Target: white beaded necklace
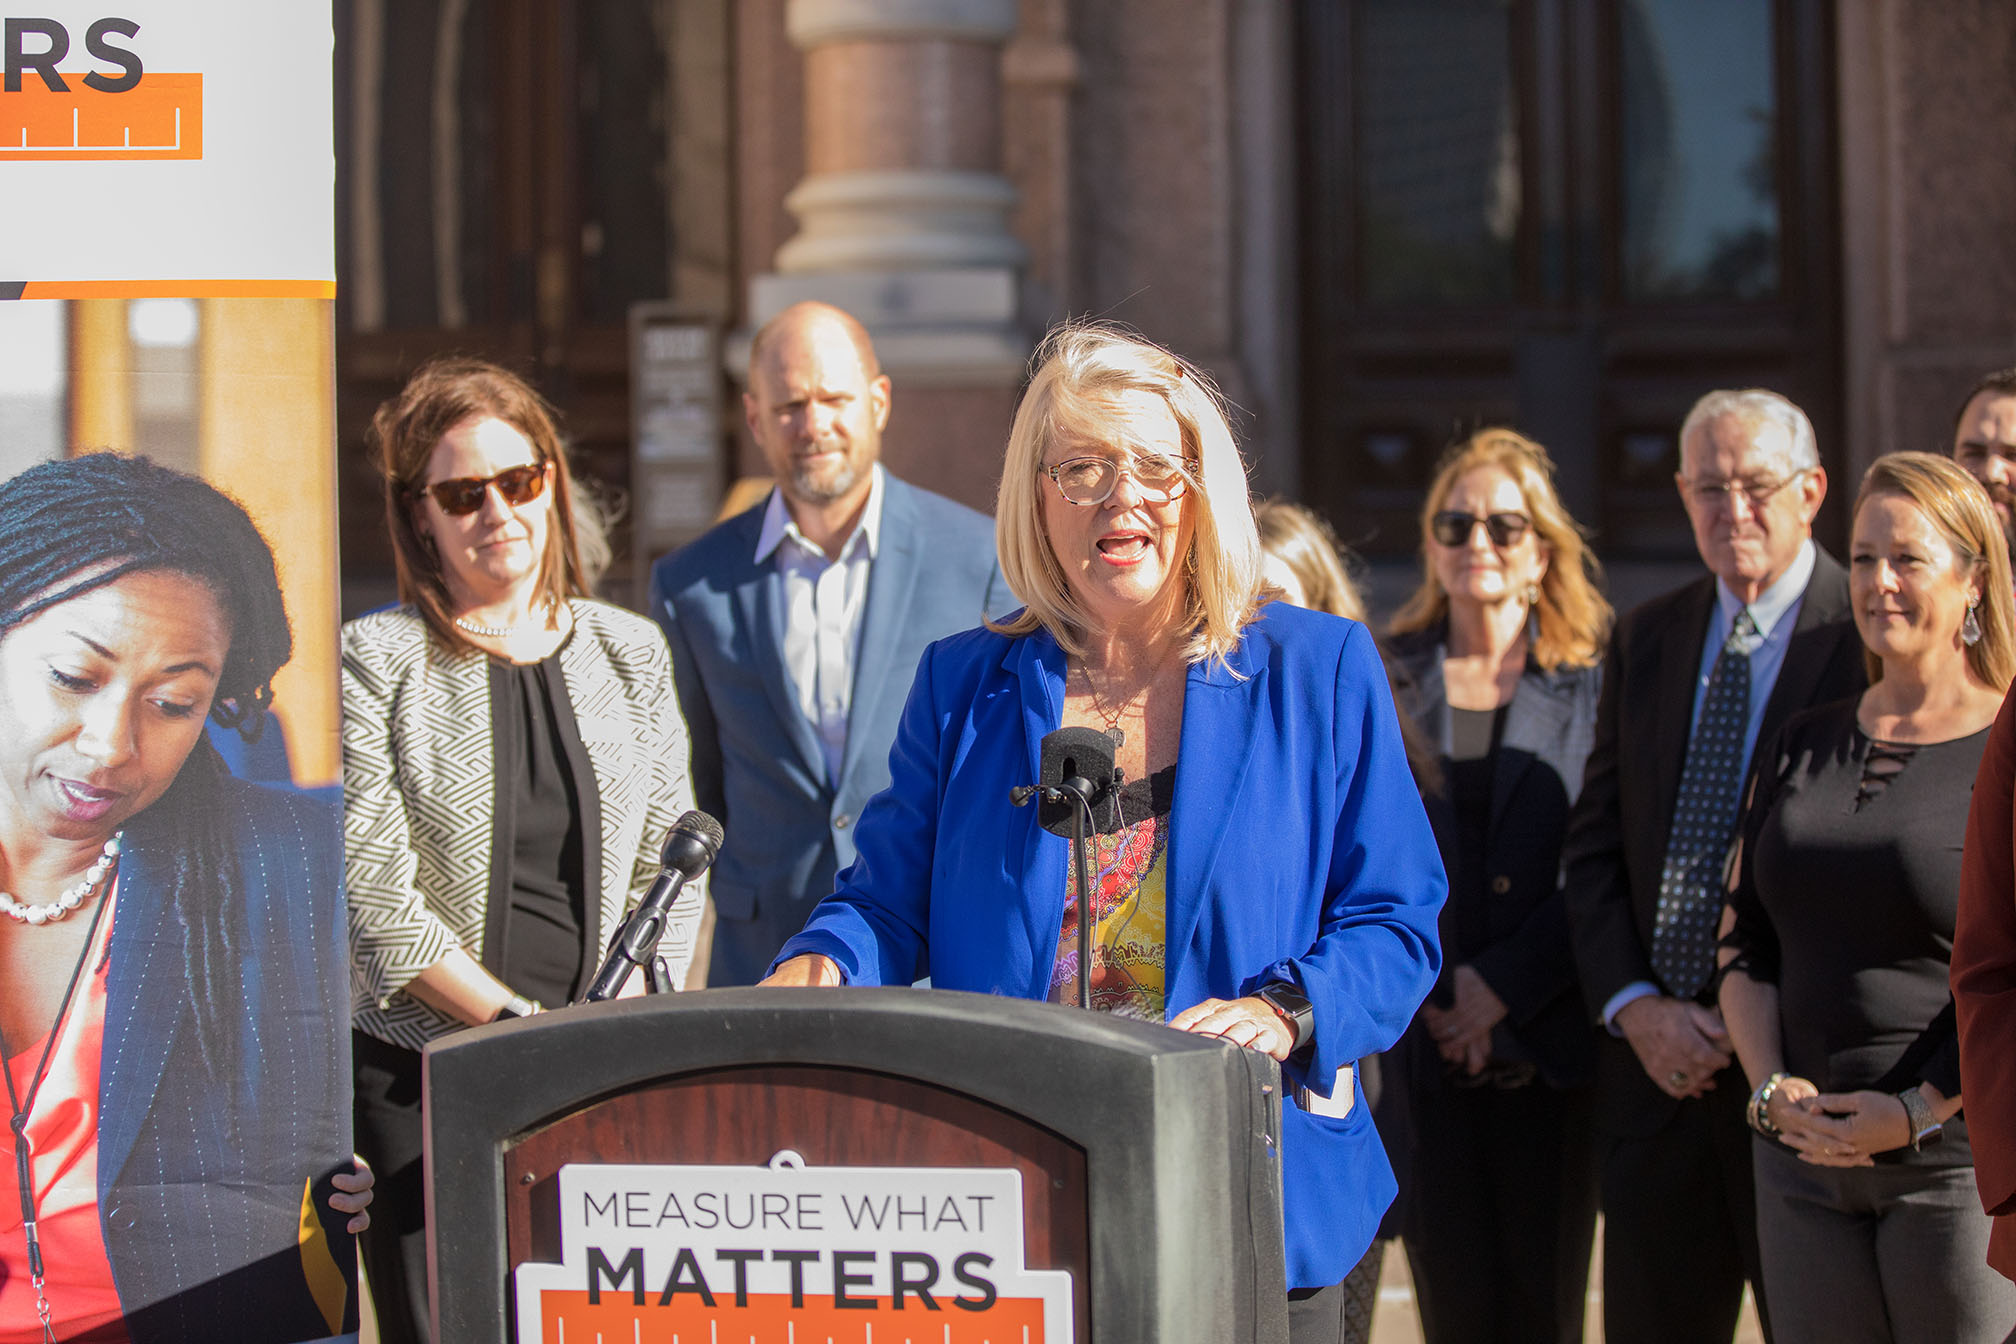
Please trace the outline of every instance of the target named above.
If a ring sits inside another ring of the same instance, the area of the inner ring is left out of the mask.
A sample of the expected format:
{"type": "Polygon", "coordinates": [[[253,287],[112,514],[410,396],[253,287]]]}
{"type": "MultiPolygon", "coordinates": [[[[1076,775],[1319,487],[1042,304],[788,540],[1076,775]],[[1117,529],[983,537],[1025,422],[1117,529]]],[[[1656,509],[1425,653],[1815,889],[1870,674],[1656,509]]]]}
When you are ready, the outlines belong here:
{"type": "Polygon", "coordinates": [[[488,626],[463,617],[453,618],[453,623],[457,628],[481,638],[506,639],[525,629],[550,624],[552,608],[549,603],[529,613],[520,622],[507,626],[488,626]]]}
{"type": "Polygon", "coordinates": [[[5,893],[0,891],[0,912],[21,923],[39,925],[60,920],[73,911],[102,884],[117,861],[123,835],[123,831],[116,833],[107,841],[99,855],[80,881],[64,892],[55,901],[38,905],[28,905],[5,893]]]}

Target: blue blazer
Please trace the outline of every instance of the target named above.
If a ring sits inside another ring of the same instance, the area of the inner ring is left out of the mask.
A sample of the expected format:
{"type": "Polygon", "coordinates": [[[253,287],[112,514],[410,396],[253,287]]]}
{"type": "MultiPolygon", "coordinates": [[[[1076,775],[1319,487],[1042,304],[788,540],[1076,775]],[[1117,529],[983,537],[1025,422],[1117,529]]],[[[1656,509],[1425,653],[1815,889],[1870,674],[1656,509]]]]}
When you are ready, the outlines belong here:
{"type": "Polygon", "coordinates": [[[716,920],[710,984],[754,984],[785,939],[801,927],[815,902],[832,889],[835,873],[854,859],[853,824],[870,798],[889,784],[888,752],[917,661],[928,643],[1016,606],[996,566],[992,523],[985,516],[888,475],[879,544],[868,581],[841,777],[829,783],[815,727],[802,716],[783,657],[783,588],[773,560],[753,559],[765,507],[748,510],[653,565],[648,610],[665,631],[672,652],[675,684],[689,738],[695,805],[723,821],[727,839],[709,875],[716,920]]]}
{"type": "Polygon", "coordinates": [[[349,1002],[340,820],[334,807],[225,776],[210,800],[227,818],[241,897],[229,933],[242,991],[221,1078],[213,1078],[201,1053],[179,919],[166,900],[173,823],[156,809],[128,826],[120,863],[107,984],[106,1031],[100,1066],[98,1184],[101,1227],[129,1334],[136,1344],[210,1340],[291,1341],[335,1334],[353,1319],[354,1242],[327,1206],[328,1174],[350,1166],[349,1002]],[[319,1227],[317,1236],[302,1237],[304,1207],[319,1227]]]}
{"type": "MultiPolygon", "coordinates": [[[[1274,602],[1249,626],[1225,665],[1194,664],[1188,672],[1167,862],[1167,1008],[1170,1016],[1208,997],[1236,998],[1273,979],[1299,982],[1315,1008],[1314,1046],[1289,1061],[1290,1080],[1326,1095],[1339,1070],[1394,1043],[1439,971],[1436,918],[1446,890],[1442,862],[1409,771],[1385,673],[1368,631],[1354,623],[1274,602]]],[[[857,831],[858,858],[778,959],[812,951],[833,957],[852,984],[908,984],[922,959],[935,987],[1043,999],[1047,994],[1063,917],[1068,841],[1038,827],[1034,808],[1011,807],[1009,789],[1037,778],[1040,739],[1061,723],[1066,658],[1047,632],[1013,639],[982,629],[933,644],[919,668],[890,758],[892,786],[870,804],[857,831]]],[[[1340,1282],[1367,1248],[1396,1187],[1361,1093],[1346,1117],[1319,1116],[1284,1103],[1282,1149],[1289,1286],[1316,1287],[1340,1282]]]]}

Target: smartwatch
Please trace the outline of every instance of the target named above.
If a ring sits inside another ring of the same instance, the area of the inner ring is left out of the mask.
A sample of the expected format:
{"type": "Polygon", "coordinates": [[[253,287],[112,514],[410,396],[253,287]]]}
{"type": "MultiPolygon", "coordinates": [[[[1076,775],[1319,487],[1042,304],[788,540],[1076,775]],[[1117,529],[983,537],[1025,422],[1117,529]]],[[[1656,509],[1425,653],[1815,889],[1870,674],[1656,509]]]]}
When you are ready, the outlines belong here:
{"type": "Polygon", "coordinates": [[[1289,981],[1274,981],[1261,986],[1254,991],[1253,996],[1268,1004],[1290,1027],[1293,1034],[1291,1052],[1313,1040],[1314,1014],[1311,1002],[1299,986],[1289,981]]]}
{"type": "Polygon", "coordinates": [[[1943,1123],[1934,1117],[1931,1106],[1919,1088],[1915,1086],[1895,1094],[1905,1110],[1911,1135],[1910,1146],[1913,1151],[1921,1151],[1924,1147],[1938,1142],[1943,1135],[1943,1123]]]}

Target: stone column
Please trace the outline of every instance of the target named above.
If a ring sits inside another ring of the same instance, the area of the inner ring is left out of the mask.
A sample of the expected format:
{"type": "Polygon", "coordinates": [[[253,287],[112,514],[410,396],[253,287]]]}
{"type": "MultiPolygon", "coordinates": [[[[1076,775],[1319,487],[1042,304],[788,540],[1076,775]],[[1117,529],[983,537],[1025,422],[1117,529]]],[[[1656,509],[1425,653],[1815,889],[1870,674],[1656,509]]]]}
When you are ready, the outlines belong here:
{"type": "Polygon", "coordinates": [[[900,424],[906,388],[989,388],[995,401],[1018,381],[1031,342],[1019,322],[1018,273],[1028,254],[1008,229],[1017,196],[1002,173],[1001,52],[1016,26],[1017,0],[789,0],[786,16],[789,38],[804,57],[805,175],[784,199],[799,229],[776,253],[773,273],[752,278],[749,312],[752,327],[798,299],[820,299],[847,309],[865,322],[896,385],[900,424]]]}

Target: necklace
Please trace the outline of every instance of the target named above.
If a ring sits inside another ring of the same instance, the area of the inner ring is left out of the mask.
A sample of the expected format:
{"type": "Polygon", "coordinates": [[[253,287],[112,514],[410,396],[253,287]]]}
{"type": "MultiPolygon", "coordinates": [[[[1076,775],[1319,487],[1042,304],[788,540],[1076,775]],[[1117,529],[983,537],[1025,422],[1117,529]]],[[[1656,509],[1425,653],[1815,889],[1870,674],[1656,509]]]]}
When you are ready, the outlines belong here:
{"type": "Polygon", "coordinates": [[[539,608],[521,621],[507,626],[487,626],[462,617],[454,618],[452,623],[459,629],[482,638],[505,639],[526,628],[545,625],[550,619],[551,606],[547,605],[539,608]]]}
{"type": "Polygon", "coordinates": [[[1088,663],[1081,657],[1078,665],[1091,695],[1095,712],[1106,725],[1106,734],[1117,748],[1125,743],[1125,734],[1119,725],[1122,719],[1151,688],[1167,660],[1167,651],[1153,666],[1147,678],[1117,709],[1109,710],[1088,663]]]}
{"type": "MultiPolygon", "coordinates": [[[[14,1137],[17,1180],[31,1281],[36,1295],[36,1308],[45,1344],[55,1344],[51,1307],[46,1297],[46,1270],[38,1232],[30,1144],[27,1129],[31,1114],[49,1070],[53,1052],[99,931],[108,903],[100,901],[94,909],[90,926],[24,1098],[15,1082],[4,1034],[0,1032],[0,1074],[4,1076],[11,1111],[8,1125],[14,1137]]],[[[115,859],[118,834],[106,846],[115,859]]]]}
{"type": "Polygon", "coordinates": [[[60,920],[73,911],[101,885],[117,860],[123,835],[123,831],[116,833],[106,842],[99,855],[80,881],[61,894],[55,901],[38,905],[28,905],[5,893],[0,891],[0,911],[20,923],[39,925],[60,920]]]}

